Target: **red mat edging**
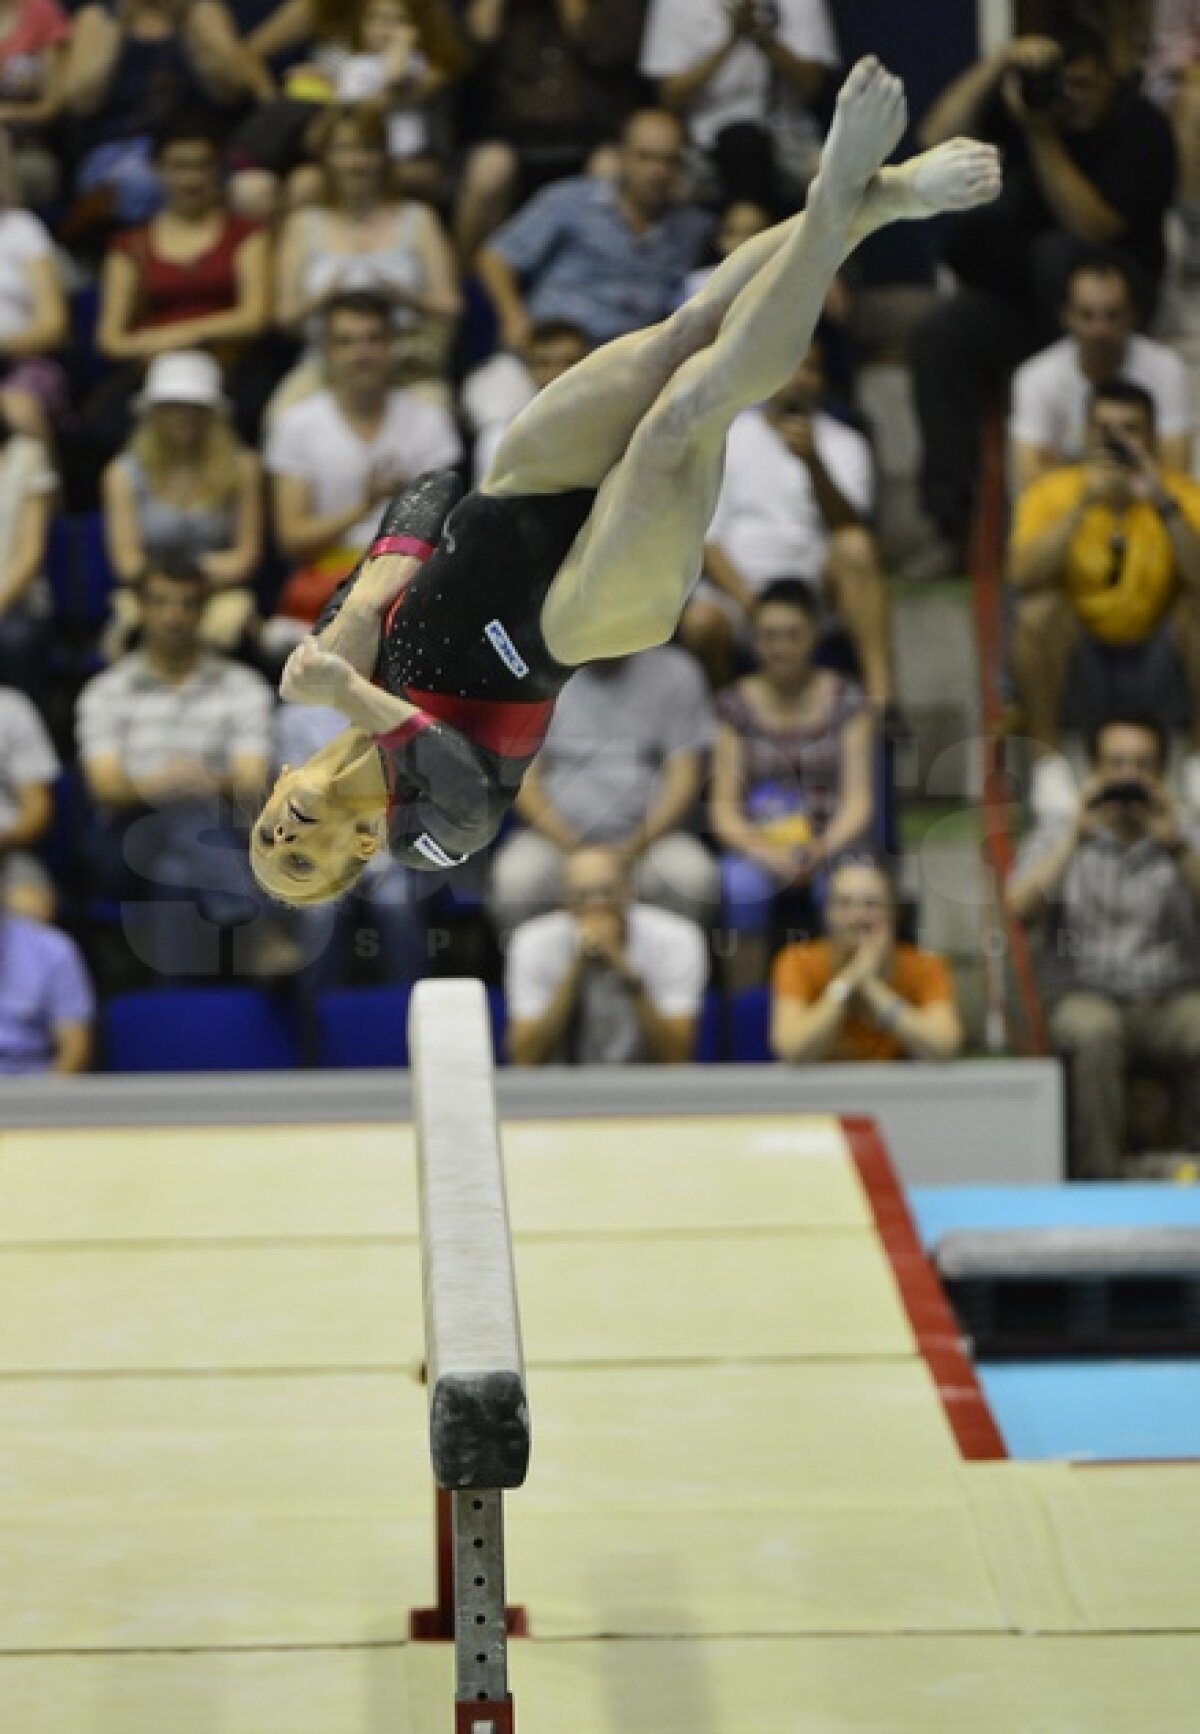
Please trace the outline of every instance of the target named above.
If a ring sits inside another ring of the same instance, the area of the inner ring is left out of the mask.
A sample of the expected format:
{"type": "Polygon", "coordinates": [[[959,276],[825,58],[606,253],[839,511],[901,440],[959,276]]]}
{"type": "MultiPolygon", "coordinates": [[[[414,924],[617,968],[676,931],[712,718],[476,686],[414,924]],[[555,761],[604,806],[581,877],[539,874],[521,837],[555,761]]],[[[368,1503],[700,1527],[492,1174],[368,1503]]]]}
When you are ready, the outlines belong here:
{"type": "Polygon", "coordinates": [[[1008,1459],[1007,1449],[970,1360],[963,1347],[958,1325],[935,1271],[921,1246],[913,1219],[875,1123],[866,1117],[842,1116],[840,1123],[873,1215],[876,1228],[888,1258],[921,1355],[929,1369],[962,1457],[970,1462],[1008,1459]]]}

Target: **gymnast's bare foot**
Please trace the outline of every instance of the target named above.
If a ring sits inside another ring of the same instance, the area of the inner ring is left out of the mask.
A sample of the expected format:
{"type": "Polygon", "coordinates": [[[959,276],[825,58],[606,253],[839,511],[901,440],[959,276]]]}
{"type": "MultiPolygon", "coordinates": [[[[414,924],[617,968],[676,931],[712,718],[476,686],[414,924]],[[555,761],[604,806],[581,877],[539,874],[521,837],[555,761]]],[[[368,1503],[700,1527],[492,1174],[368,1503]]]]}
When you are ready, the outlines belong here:
{"type": "Polygon", "coordinates": [[[821,158],[820,172],[814,187],[836,212],[846,214],[860,203],[872,178],[898,143],[907,123],[907,107],[902,83],[873,57],[867,57],[854,65],[839,94],[832,123],[821,158]]]}
{"type": "Polygon", "coordinates": [[[967,209],[994,200],[1001,192],[1002,174],[999,154],[995,147],[968,138],[955,138],[898,166],[882,168],[869,187],[864,199],[864,213],[873,224],[899,220],[928,218],[943,212],[967,209]]]}

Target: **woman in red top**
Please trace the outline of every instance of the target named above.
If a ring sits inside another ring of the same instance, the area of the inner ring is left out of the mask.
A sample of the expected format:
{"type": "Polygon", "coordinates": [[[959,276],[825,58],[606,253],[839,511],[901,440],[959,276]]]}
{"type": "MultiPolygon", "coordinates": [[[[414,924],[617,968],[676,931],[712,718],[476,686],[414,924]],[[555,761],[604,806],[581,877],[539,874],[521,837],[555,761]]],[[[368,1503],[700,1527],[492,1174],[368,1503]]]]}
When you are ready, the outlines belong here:
{"type": "Polygon", "coordinates": [[[159,138],[155,158],[163,188],[164,208],[142,228],[118,233],[104,259],[100,285],[97,349],[120,369],[96,391],[84,412],[85,427],[98,456],[111,457],[124,440],[131,401],[140,387],[146,364],[164,352],[202,348],[213,354],[225,368],[239,423],[249,436],[266,392],[258,369],[246,366],[248,354],[269,329],[271,266],[266,232],[258,223],[229,212],[222,182],[220,145],[203,120],[183,119],[159,138]]]}

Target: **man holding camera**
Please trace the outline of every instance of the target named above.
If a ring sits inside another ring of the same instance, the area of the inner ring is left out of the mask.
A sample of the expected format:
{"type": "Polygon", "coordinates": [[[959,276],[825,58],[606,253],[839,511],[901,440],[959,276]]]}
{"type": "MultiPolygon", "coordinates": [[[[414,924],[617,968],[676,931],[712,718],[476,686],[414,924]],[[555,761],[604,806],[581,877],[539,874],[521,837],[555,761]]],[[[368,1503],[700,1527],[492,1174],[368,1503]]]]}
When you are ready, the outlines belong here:
{"type": "Polygon", "coordinates": [[[1068,770],[1057,754],[1061,711],[1070,673],[1072,694],[1084,710],[1101,716],[1113,708],[1113,682],[1134,680],[1142,705],[1159,707],[1179,665],[1191,694],[1190,717],[1193,752],[1186,769],[1190,798],[1200,793],[1200,489],[1185,474],[1162,467],[1157,457],[1154,401],[1143,388],[1119,379],[1095,390],[1090,404],[1085,462],[1055,470],[1029,485],[1017,502],[1009,552],[1009,579],[1017,593],[1011,659],[1026,733],[1035,744],[1034,807],[1040,811],[1063,803],[1058,784],[1068,770]]]}
{"type": "Polygon", "coordinates": [[[1183,1147],[1200,1152],[1200,827],[1183,819],[1162,784],[1167,738],[1155,722],[1130,716],[1110,719],[1090,742],[1093,774],[1082,787],[1074,816],[1045,823],[1032,832],[1019,853],[1007,890],[1008,907],[1020,921],[1045,923],[1051,1036],[1070,1063],[1072,1175],[1077,1178],[1112,1179],[1119,1173],[1126,1122],[1126,1070],[1128,1063],[1169,1076],[1179,1087],[1179,1131],[1183,1147]]]}
{"type": "Polygon", "coordinates": [[[917,330],[912,354],[923,443],[921,497],[935,534],[912,568],[928,578],[961,570],[980,459],[979,431],[991,400],[1004,389],[1010,371],[1034,349],[1056,338],[1067,276],[1078,259],[1101,248],[1119,260],[1135,286],[1143,317],[1151,310],[1164,265],[1163,220],[1174,190],[1175,154],[1168,122],[1150,100],[1118,81],[1101,35],[1079,27],[1059,38],[1020,37],[957,79],[930,111],[919,132],[926,147],[964,131],[1000,146],[1004,163],[1004,193],[988,211],[956,221],[947,234],[944,258],[959,280],[957,292],[936,305],[917,330]]]}
{"type": "Polygon", "coordinates": [[[690,144],[714,164],[724,201],[748,200],[774,210],[795,208],[815,170],[820,137],[813,110],[840,55],[826,0],[649,0],[639,66],[642,75],[655,82],[661,103],[685,120],[690,144]]]}

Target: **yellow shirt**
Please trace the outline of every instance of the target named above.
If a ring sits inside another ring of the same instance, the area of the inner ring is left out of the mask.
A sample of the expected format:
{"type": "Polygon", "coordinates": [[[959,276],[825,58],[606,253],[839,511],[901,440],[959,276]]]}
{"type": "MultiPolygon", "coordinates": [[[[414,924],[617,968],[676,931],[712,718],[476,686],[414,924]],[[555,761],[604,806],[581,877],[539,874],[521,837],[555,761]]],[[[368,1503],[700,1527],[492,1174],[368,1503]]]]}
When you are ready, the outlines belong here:
{"type": "MultiPolygon", "coordinates": [[[[1082,623],[1096,638],[1111,645],[1143,642],[1161,622],[1175,596],[1180,578],[1167,527],[1149,502],[1135,501],[1121,511],[1100,503],[1087,506],[1068,548],[1064,587],[1082,623]]],[[[1018,552],[1077,508],[1086,483],[1082,465],[1056,470],[1031,484],[1018,499],[1012,532],[1012,548],[1018,552]]],[[[1174,498],[1188,524],[1200,534],[1200,488],[1181,472],[1163,472],[1164,489],[1174,498]]]]}

